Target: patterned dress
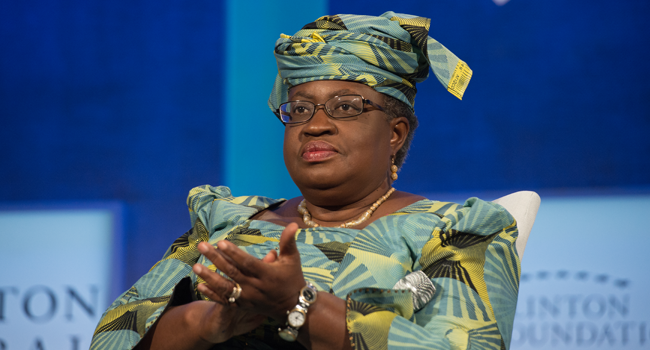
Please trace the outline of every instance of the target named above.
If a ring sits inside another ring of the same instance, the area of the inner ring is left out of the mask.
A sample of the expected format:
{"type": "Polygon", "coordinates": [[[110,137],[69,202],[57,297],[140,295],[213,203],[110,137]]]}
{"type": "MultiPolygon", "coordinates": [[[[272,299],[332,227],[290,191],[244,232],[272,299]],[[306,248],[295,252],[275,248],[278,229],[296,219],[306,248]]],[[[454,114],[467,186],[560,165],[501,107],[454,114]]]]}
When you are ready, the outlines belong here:
{"type": "MultiPolygon", "coordinates": [[[[296,234],[304,276],[320,290],[329,292],[347,301],[346,320],[353,349],[507,349],[510,343],[520,275],[520,261],[515,248],[517,229],[513,218],[502,206],[470,197],[464,204],[422,200],[375,221],[362,230],[333,227],[299,229],[296,234]],[[392,289],[396,282],[413,271],[423,271],[436,288],[435,296],[421,309],[415,312],[410,291],[392,289]]],[[[283,227],[269,222],[249,219],[253,215],[283,201],[254,196],[233,197],[227,187],[202,186],[193,189],[187,199],[194,227],[175,241],[156,265],[113,303],[103,315],[93,337],[91,349],[131,349],[137,344],[166,308],[204,298],[196,289],[201,280],[192,271],[192,264],[199,262],[214,271],[215,266],[195,249],[200,241],[207,241],[214,245],[221,240],[229,240],[251,255],[261,258],[270,250],[277,248],[283,227]]],[[[278,325],[269,320],[252,332],[217,345],[213,349],[275,349],[302,348],[301,344],[285,342],[277,336],[278,325]]]]}

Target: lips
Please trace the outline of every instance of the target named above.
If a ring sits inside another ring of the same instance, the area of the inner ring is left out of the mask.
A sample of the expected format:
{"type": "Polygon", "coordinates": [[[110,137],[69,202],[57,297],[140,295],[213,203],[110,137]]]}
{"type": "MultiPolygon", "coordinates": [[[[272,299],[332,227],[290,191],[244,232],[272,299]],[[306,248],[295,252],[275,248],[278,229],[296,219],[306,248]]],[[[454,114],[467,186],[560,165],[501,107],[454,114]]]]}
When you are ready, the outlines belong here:
{"type": "Polygon", "coordinates": [[[330,158],[338,153],[337,149],[329,143],[322,141],[309,141],[303,148],[301,156],[305,160],[309,162],[317,162],[325,160],[330,158]]]}

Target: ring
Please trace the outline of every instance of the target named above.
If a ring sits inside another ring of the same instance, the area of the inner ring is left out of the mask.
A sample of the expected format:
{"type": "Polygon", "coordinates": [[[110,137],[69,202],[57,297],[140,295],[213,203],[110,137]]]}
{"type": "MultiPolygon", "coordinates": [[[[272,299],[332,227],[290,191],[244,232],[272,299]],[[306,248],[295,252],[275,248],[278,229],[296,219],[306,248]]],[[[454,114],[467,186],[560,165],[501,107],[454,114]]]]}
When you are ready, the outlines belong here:
{"type": "Polygon", "coordinates": [[[235,285],[231,294],[228,299],[229,304],[230,303],[233,303],[240,297],[242,290],[241,286],[237,283],[235,281],[235,285]]]}

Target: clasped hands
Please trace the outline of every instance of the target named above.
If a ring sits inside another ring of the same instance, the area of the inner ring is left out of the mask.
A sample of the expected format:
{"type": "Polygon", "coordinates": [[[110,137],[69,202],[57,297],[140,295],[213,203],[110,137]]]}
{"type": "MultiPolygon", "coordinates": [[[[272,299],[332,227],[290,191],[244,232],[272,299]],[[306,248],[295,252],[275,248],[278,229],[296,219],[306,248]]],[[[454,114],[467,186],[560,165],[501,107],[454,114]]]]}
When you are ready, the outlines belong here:
{"type": "Polygon", "coordinates": [[[205,302],[201,319],[201,337],[211,343],[221,343],[234,336],[246,333],[258,327],[268,316],[283,324],[286,318],[286,311],[294,307],[298,301],[299,291],[305,284],[300,261],[300,256],[295,239],[295,233],[298,228],[297,224],[291,223],[282,232],[279,245],[280,253],[272,250],[262,259],[255,258],[229,241],[221,241],[217,243],[218,250],[205,241],[198,244],[198,250],[231,280],[227,279],[200,264],[193,265],[193,271],[206,282],[198,285],[198,291],[215,302],[205,302]],[[241,293],[234,303],[228,302],[236,282],[241,288],[241,293]]]}

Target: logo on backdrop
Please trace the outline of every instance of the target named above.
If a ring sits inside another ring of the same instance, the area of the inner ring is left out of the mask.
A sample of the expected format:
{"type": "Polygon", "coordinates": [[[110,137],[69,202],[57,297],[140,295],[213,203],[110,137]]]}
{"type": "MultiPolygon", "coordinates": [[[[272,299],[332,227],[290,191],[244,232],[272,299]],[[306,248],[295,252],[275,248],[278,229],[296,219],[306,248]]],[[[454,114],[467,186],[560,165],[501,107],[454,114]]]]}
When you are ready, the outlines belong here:
{"type": "Polygon", "coordinates": [[[512,349],[576,349],[629,349],[644,348],[650,345],[650,316],[647,312],[647,291],[635,289],[632,280],[609,275],[583,271],[575,272],[560,270],[562,271],[542,271],[522,274],[519,297],[511,344],[512,349]]]}
{"type": "MultiPolygon", "coordinates": [[[[41,285],[35,285],[25,289],[15,286],[0,286],[0,329],[7,330],[6,327],[17,324],[31,328],[62,322],[73,326],[79,322],[86,322],[90,321],[96,323],[102,310],[99,309],[99,287],[94,285],[79,287],[74,286],[56,287],[41,285]]],[[[92,334],[79,334],[69,333],[67,337],[67,343],[66,348],[74,350],[80,349],[80,339],[87,338],[92,334]]],[[[42,337],[36,336],[31,339],[26,339],[22,346],[30,345],[30,349],[45,349],[50,348],[46,339],[42,337]]],[[[0,336],[0,350],[8,350],[13,348],[0,336]]],[[[14,333],[21,329],[12,329],[14,333]]]]}

